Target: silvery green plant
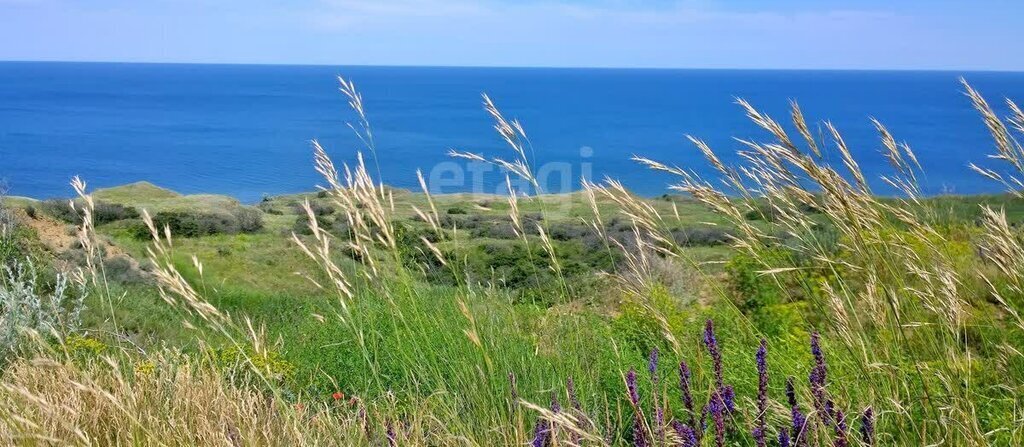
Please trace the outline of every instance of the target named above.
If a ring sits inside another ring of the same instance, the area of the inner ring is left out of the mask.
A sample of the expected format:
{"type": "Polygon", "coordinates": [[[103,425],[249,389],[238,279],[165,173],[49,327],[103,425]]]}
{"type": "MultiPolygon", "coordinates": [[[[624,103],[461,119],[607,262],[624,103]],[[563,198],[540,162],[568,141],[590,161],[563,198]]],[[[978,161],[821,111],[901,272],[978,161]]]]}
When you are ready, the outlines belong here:
{"type": "Polygon", "coordinates": [[[84,282],[72,280],[67,274],[57,273],[52,289],[44,292],[40,284],[38,272],[34,264],[27,260],[0,267],[0,365],[8,363],[27,343],[34,333],[46,336],[62,336],[76,331],[80,326],[82,312],[86,295],[84,282]]]}
{"type": "Polygon", "coordinates": [[[17,247],[15,237],[15,232],[18,223],[13,213],[5,204],[5,196],[6,188],[2,182],[0,182],[0,263],[2,263],[14,253],[17,247]]]}

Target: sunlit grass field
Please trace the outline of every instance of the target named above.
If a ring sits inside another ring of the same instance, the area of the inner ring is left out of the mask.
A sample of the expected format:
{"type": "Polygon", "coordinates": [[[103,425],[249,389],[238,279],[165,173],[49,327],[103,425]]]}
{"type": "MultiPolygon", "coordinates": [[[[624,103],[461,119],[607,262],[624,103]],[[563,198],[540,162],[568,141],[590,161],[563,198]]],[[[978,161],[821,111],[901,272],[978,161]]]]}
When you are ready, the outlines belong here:
{"type": "MultiPolygon", "coordinates": [[[[363,158],[355,166],[334,166],[327,149],[312,145],[323,187],[316,193],[271,197],[250,206],[219,195],[183,195],[145,183],[93,191],[76,178],[71,202],[6,199],[0,209],[0,254],[6,267],[0,281],[4,359],[0,395],[0,439],[12,444],[394,445],[1014,445],[1022,442],[1024,366],[1024,240],[1020,230],[1024,209],[1017,178],[1024,170],[1024,114],[1011,102],[1006,120],[964,84],[993,137],[996,160],[974,170],[1009,187],[1004,195],[923,197],[917,192],[917,156],[877,122],[880,144],[894,169],[884,180],[902,193],[894,198],[874,195],[838,130],[824,122],[817,137],[795,103],[785,126],[741,100],[740,108],[767,133],[770,143],[748,143],[742,167],[727,166],[697,137],[691,140],[720,176],[706,179],[664,161],[638,157],[636,162],[679,176],[673,195],[639,198],[611,179],[572,194],[440,195],[389,188],[375,179],[363,158]]],[[[510,150],[503,155],[452,152],[452,156],[493,163],[529,184],[536,185],[522,127],[485,96],[484,107],[510,150]]],[[[368,161],[376,150],[361,97],[351,83],[341,80],[368,161]]]]}

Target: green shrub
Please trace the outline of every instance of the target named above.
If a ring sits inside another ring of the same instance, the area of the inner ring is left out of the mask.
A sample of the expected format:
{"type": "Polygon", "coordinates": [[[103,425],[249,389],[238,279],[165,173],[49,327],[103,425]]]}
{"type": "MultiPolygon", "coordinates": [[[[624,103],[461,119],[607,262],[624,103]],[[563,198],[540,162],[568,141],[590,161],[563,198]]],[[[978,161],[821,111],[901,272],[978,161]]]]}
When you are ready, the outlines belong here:
{"type": "Polygon", "coordinates": [[[212,353],[214,361],[232,382],[240,384],[259,384],[262,378],[270,379],[280,383],[284,383],[292,379],[296,369],[295,365],[283,359],[280,353],[272,350],[267,350],[263,352],[256,352],[249,348],[242,349],[232,346],[215,350],[212,353]]]}
{"type": "Polygon", "coordinates": [[[74,333],[81,324],[81,313],[84,307],[85,290],[81,287],[76,288],[75,284],[66,276],[58,274],[51,284],[41,278],[35,266],[27,261],[8,266],[0,266],[0,363],[10,359],[11,355],[29,346],[29,333],[65,335],[74,333]]]}
{"type": "Polygon", "coordinates": [[[107,346],[101,341],[91,337],[75,334],[67,337],[64,341],[64,346],[70,356],[80,360],[88,360],[97,359],[107,350],[107,346]]]}
{"type": "Polygon", "coordinates": [[[241,207],[231,211],[237,222],[239,232],[246,233],[254,233],[259,231],[264,227],[263,217],[263,213],[257,209],[249,207],[241,207]]]}
{"type": "Polygon", "coordinates": [[[678,229],[674,229],[671,233],[676,244],[683,247],[706,246],[714,246],[726,244],[731,240],[731,233],[724,229],[717,227],[702,226],[678,229]]]}
{"type": "MultiPolygon", "coordinates": [[[[759,272],[765,269],[762,263],[745,252],[738,252],[725,264],[725,271],[727,275],[727,289],[736,305],[745,313],[759,312],[762,308],[780,303],[782,299],[782,290],[773,282],[766,278],[761,276],[759,272]]],[[[772,254],[766,252],[766,257],[772,254]]]]}
{"type": "MultiPolygon", "coordinates": [[[[99,225],[122,220],[138,218],[140,214],[135,208],[119,204],[100,201],[94,201],[93,221],[95,225],[99,225]]],[[[64,222],[79,225],[82,220],[81,209],[83,205],[80,200],[76,200],[73,208],[70,200],[50,199],[41,203],[40,208],[46,214],[56,219],[64,222]]]]}
{"type": "Polygon", "coordinates": [[[9,262],[24,255],[24,240],[23,236],[24,230],[11,210],[7,208],[4,202],[4,191],[0,189],[0,269],[9,262]]]}
{"type": "Polygon", "coordinates": [[[274,215],[283,215],[284,213],[283,211],[274,206],[272,202],[263,202],[258,205],[258,208],[263,212],[267,214],[274,215]]]}
{"type": "MultiPolygon", "coordinates": [[[[263,228],[262,212],[256,209],[248,207],[240,207],[229,211],[212,213],[184,211],[161,211],[151,217],[158,230],[168,226],[173,236],[191,238],[222,234],[255,233],[263,228]]],[[[148,229],[143,224],[138,224],[133,229],[133,236],[141,240],[148,239],[150,235],[148,229]]]]}
{"type": "Polygon", "coordinates": [[[40,210],[45,214],[57,220],[69,223],[81,223],[81,216],[73,209],[68,201],[60,199],[49,199],[40,203],[39,206],[40,210]]]}
{"type": "MultiPolygon", "coordinates": [[[[312,233],[309,227],[309,223],[310,221],[308,215],[304,213],[301,213],[296,216],[295,222],[293,223],[291,231],[300,235],[311,235],[312,233]]],[[[320,226],[326,228],[331,228],[335,221],[329,217],[317,217],[317,221],[320,226]]]]}
{"type": "MultiPolygon", "coordinates": [[[[310,201],[309,204],[310,208],[316,217],[328,216],[335,213],[337,211],[334,207],[314,201],[310,201]]],[[[295,204],[292,209],[296,214],[303,215],[308,214],[302,204],[295,204]]]]}
{"type": "Polygon", "coordinates": [[[111,281],[126,284],[142,283],[146,281],[148,277],[146,273],[139,268],[138,264],[128,257],[122,255],[109,258],[104,261],[104,273],[107,279],[111,281]]]}

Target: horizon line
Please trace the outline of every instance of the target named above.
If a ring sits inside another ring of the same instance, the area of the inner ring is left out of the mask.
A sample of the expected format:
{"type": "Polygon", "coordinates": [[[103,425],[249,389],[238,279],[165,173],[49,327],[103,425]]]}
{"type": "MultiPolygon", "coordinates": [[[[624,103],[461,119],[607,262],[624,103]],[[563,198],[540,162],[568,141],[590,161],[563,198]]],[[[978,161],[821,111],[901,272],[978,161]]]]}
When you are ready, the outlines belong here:
{"type": "Polygon", "coordinates": [[[691,67],[645,66],[628,67],[618,66],[592,66],[520,65],[465,65],[423,64],[354,64],[251,62],[151,61],[85,60],[58,60],[54,59],[14,60],[0,59],[0,64],[7,63],[93,64],[154,65],[199,65],[222,66],[268,66],[291,67],[348,67],[371,68],[417,68],[458,69],[542,69],[565,70],[614,70],[679,71],[689,70],[720,71],[786,71],[881,72],[923,72],[954,73],[958,72],[973,73],[1024,73],[1024,68],[1020,70],[981,68],[821,68],[765,67],[691,67]]]}

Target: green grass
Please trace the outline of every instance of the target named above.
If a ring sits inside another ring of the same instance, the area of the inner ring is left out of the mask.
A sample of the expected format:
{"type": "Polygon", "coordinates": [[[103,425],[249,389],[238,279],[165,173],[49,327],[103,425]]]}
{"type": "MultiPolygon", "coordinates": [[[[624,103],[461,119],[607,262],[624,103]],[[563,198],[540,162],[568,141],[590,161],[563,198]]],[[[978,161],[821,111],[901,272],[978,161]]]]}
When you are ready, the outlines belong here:
{"type": "MultiPolygon", "coordinates": [[[[436,399],[456,401],[460,419],[448,428],[484,443],[506,443],[508,434],[491,430],[509,419],[510,375],[515,374],[518,395],[529,402],[546,403],[553,393],[563,395],[567,378],[575,381],[583,405],[618,441],[629,439],[630,408],[623,392],[623,374],[630,369],[645,371],[647,352],[656,347],[663,353],[659,374],[665,378],[655,394],[672,402],[670,415],[685,419],[673,390],[674,369],[683,358],[693,367],[695,383],[710,383],[712,372],[700,335],[706,318],[715,320],[726,366],[726,379],[740,396],[754,396],[757,388],[753,351],[760,337],[769,337],[770,394],[781,400],[787,375],[803,383],[812,362],[807,346],[810,329],[825,326],[802,284],[814,276],[799,277],[778,287],[756,272],[757,263],[736,267],[736,253],[726,245],[678,247],[681,257],[644,297],[624,294],[598,272],[620,273],[622,258],[608,259],[605,250],[586,249],[574,239],[554,242],[575,294],[560,299],[537,235],[529,236],[536,266],[519,267],[528,278],[549,275],[547,282],[510,287],[490,287],[484,283],[467,285],[454,278],[439,280],[419,276],[407,266],[390,266],[394,274],[384,281],[354,280],[356,293],[350,304],[371,354],[367,356],[349,325],[342,323],[337,296],[313,284],[306,276],[325,284],[315,265],[290,240],[299,212],[295,206],[307,199],[331,206],[313,193],[269,198],[260,205],[267,225],[257,233],[174,239],[172,262],[210,303],[231,315],[236,324],[250,319],[266,344],[292,368],[282,386],[293,399],[322,399],[337,390],[369,400],[398,398],[399,406],[436,399]],[[760,286],[747,290],[734,280],[744,275],[760,286]],[[473,321],[459,308],[458,301],[466,302],[473,321]],[[193,255],[203,263],[202,276],[192,261],[193,255]],[[666,340],[666,326],[677,344],[666,340]],[[744,307],[743,299],[756,304],[755,308],[744,307]],[[480,344],[466,335],[473,330],[480,344]]],[[[162,301],[153,283],[113,284],[110,292],[91,297],[85,325],[108,344],[124,343],[104,334],[119,333],[147,352],[172,347],[197,356],[208,346],[231,346],[228,337],[205,328],[202,320],[162,301]],[[113,297],[113,316],[103,296],[113,297]]],[[[853,412],[875,403],[889,383],[873,371],[868,381],[855,353],[826,339],[832,396],[853,412]]],[[[526,259],[519,239],[469,236],[470,230],[459,230],[437,245],[461,263],[458,272],[477,272],[526,259]]],[[[227,198],[207,195],[182,196],[146,183],[98,191],[96,198],[141,209],[201,212],[239,204],[227,198]]],[[[1024,217],[1024,201],[1006,196],[928,198],[921,213],[952,234],[970,241],[980,202],[1005,207],[1012,220],[1024,217]]],[[[593,215],[589,204],[577,194],[521,202],[521,213],[543,213],[545,228],[580,224],[593,215]]],[[[509,207],[503,198],[444,194],[433,199],[442,217],[504,219],[509,207]]],[[[691,228],[713,223],[729,228],[728,220],[685,198],[660,198],[647,201],[677,228],[691,228]]],[[[145,259],[148,242],[133,237],[133,222],[121,221],[99,226],[98,232],[135,258],[145,259]]],[[[410,207],[429,208],[425,195],[395,190],[395,221],[420,233],[430,228],[416,219],[410,207]]],[[[987,393],[991,402],[978,404],[986,420],[997,426],[1009,404],[987,393]]],[[[978,335],[991,344],[1003,339],[987,329],[999,324],[979,314],[978,335]]],[[[616,204],[604,199],[598,204],[606,221],[621,213],[616,204]]],[[[363,267],[339,251],[334,259],[352,274],[363,267]]],[[[651,404],[652,385],[641,383],[644,406],[651,404]]],[[[698,386],[697,402],[707,401],[709,389],[698,386]]],[[[901,431],[883,421],[879,427],[894,436],[901,431]]],[[[977,375],[981,383],[998,383],[998,378],[977,375]]],[[[772,224],[758,219],[753,224],[770,230],[772,224]]],[[[898,366],[911,375],[913,361],[898,366]]],[[[801,399],[807,406],[806,386],[801,386],[801,399]]],[[[917,409],[914,417],[927,417],[917,409]]]]}

